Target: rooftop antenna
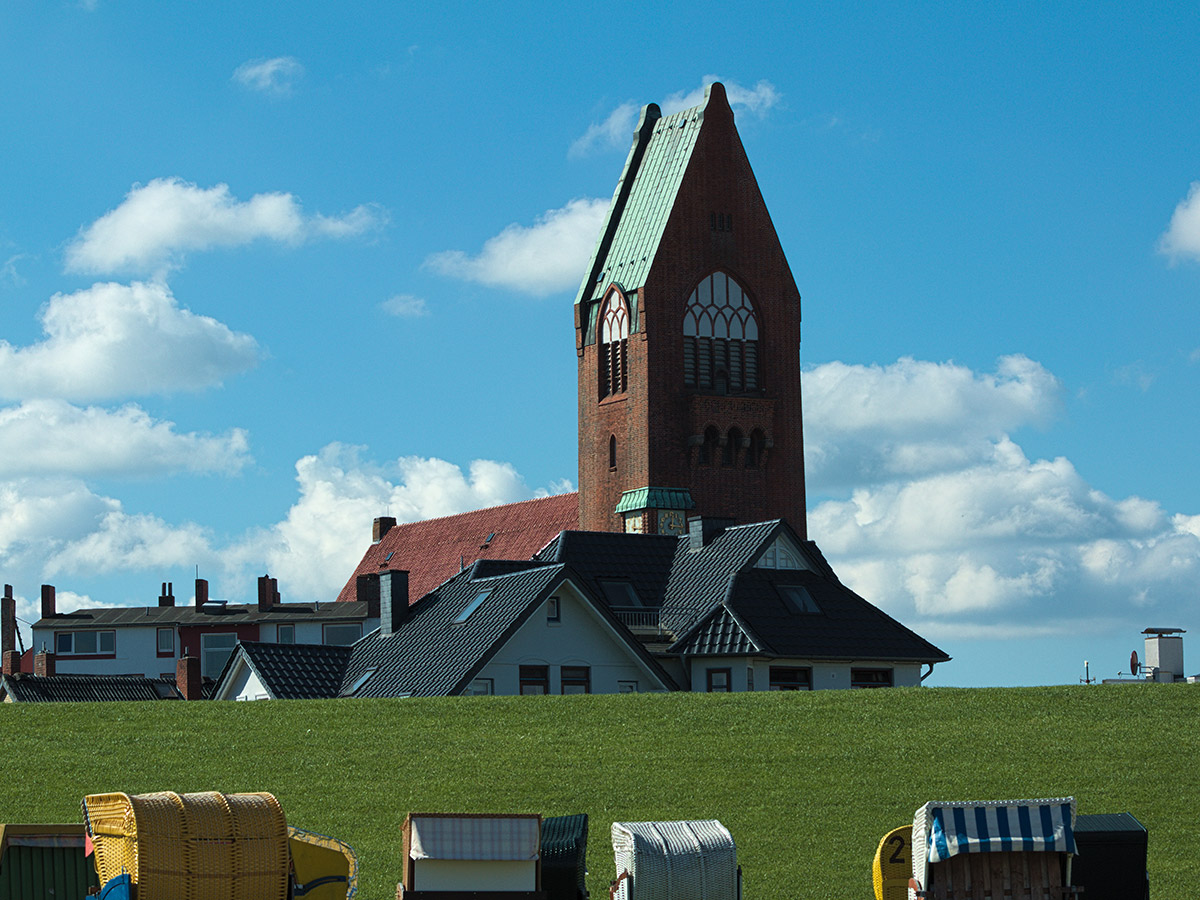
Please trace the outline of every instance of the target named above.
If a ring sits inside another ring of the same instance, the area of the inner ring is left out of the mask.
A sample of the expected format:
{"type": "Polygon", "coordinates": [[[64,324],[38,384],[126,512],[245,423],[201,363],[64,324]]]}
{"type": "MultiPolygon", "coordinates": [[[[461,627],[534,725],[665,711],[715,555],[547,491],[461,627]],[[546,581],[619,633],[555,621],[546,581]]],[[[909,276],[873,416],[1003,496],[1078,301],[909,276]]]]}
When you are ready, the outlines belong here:
{"type": "Polygon", "coordinates": [[[1080,679],[1080,682],[1086,684],[1091,684],[1095,682],[1095,678],[1090,677],[1089,668],[1089,660],[1084,660],[1085,670],[1085,674],[1084,678],[1080,679]]]}

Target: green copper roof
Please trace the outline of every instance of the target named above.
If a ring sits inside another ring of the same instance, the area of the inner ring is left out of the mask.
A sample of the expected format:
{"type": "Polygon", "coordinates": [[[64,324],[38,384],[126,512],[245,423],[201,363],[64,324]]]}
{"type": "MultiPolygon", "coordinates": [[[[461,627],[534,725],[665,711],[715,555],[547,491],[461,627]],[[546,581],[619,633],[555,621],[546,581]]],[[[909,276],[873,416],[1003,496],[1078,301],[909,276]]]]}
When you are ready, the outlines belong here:
{"type": "Polygon", "coordinates": [[[704,104],[663,118],[656,103],[644,107],[623,173],[615,191],[606,220],[576,300],[577,304],[598,301],[609,283],[617,282],[630,293],[643,285],[651,267],[703,122],[705,106],[715,97],[726,103],[723,86],[716,84],[708,86],[704,104]]]}
{"type": "Polygon", "coordinates": [[[624,492],[614,512],[621,513],[651,508],[658,509],[692,509],[695,505],[687,489],[652,487],[644,487],[624,492]]]}

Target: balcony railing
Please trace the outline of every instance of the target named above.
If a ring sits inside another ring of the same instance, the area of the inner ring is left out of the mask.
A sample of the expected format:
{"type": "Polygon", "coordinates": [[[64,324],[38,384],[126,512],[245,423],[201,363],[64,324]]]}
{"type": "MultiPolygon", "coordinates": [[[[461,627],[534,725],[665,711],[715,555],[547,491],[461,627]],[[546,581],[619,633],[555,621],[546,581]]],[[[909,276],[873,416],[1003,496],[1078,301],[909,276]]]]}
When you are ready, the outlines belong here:
{"type": "Polygon", "coordinates": [[[660,611],[656,609],[634,608],[611,608],[614,615],[629,629],[636,632],[649,632],[660,633],[660,611]]]}

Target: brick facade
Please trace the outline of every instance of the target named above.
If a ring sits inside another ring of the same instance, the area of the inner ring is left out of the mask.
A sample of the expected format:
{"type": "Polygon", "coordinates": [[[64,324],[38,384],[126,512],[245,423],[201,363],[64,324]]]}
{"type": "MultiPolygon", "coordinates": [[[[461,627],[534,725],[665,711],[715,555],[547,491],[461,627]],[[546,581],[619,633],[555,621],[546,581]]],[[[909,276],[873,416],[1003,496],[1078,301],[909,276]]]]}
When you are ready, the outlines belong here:
{"type": "MultiPolygon", "coordinates": [[[[800,296],[734,124],[723,88],[713,84],[702,112],[703,120],[644,284],[626,286],[607,272],[605,282],[628,290],[638,313],[628,346],[628,387],[624,393],[600,399],[599,340],[589,330],[589,304],[577,304],[579,460],[579,527],[584,530],[623,531],[624,519],[614,511],[624,491],[648,487],[688,488],[696,506],[688,515],[727,516],[743,523],[785,518],[803,540],[806,530],[799,354],[800,296]],[[685,384],[683,320],[688,299],[702,279],[722,271],[740,284],[752,300],[758,325],[758,389],[726,394],[685,384]],[[766,439],[760,466],[747,468],[745,445],[726,449],[725,442],[735,427],[745,443],[757,428],[766,439]],[[703,435],[715,427],[721,442],[706,464],[701,461],[703,435]],[[610,466],[610,440],[616,436],[616,466],[610,466]]],[[[631,224],[613,221],[609,230],[631,224]]]]}

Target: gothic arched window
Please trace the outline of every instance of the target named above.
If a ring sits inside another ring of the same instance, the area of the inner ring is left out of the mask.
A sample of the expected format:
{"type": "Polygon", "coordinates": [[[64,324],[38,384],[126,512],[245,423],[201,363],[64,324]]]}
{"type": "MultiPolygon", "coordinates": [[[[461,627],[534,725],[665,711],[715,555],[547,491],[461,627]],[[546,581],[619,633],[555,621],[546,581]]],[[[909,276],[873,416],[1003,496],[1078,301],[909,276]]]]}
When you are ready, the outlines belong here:
{"type": "Polygon", "coordinates": [[[722,457],[722,465],[731,467],[736,465],[737,455],[741,449],[743,440],[742,433],[737,427],[732,427],[728,433],[722,457]]]}
{"type": "Polygon", "coordinates": [[[758,370],[758,325],[752,302],[742,287],[724,272],[717,272],[703,280],[689,297],[683,321],[684,347],[684,380],[687,385],[720,393],[754,391],[759,387],[758,370]]]}
{"type": "Polygon", "coordinates": [[[745,468],[758,468],[762,463],[762,458],[766,443],[764,433],[759,429],[754,429],[751,433],[748,446],[745,457],[745,468]]]}
{"type": "Polygon", "coordinates": [[[712,465],[716,463],[717,458],[720,448],[720,434],[716,427],[712,426],[708,426],[705,431],[703,441],[700,446],[699,457],[699,463],[702,465],[712,465]]]}
{"type": "Polygon", "coordinates": [[[615,469],[617,464],[617,443],[615,435],[610,435],[609,444],[609,469],[615,469]]]}
{"type": "Polygon", "coordinates": [[[599,394],[601,398],[625,392],[627,388],[627,349],[630,323],[629,308],[621,291],[614,287],[609,292],[600,313],[599,380],[599,394]]]}

